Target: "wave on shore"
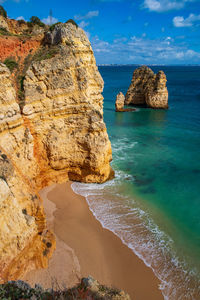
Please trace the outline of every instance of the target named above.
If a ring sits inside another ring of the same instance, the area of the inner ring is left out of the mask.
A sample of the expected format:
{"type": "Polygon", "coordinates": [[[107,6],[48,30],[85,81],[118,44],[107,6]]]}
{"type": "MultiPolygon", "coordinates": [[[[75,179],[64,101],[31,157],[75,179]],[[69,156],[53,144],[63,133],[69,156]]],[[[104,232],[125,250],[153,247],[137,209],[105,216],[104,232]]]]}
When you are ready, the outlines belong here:
{"type": "MultiPolygon", "coordinates": [[[[116,171],[116,177],[112,180],[100,185],[96,184],[73,183],[72,188],[74,192],[85,197],[90,209],[95,217],[101,223],[103,227],[111,231],[115,234],[149,267],[151,268],[161,283],[159,287],[163,293],[164,299],[169,300],[183,299],[188,300],[195,300],[200,299],[200,293],[198,275],[198,271],[190,268],[186,262],[179,258],[173,244],[173,240],[158,227],[148,214],[148,213],[139,207],[137,201],[134,201],[134,197],[127,193],[125,185],[134,180],[133,176],[126,174],[121,171],[116,171]]],[[[120,141],[121,147],[117,144],[112,147],[118,160],[123,159],[120,153],[123,149],[122,144],[132,148],[134,145],[120,141]]]]}

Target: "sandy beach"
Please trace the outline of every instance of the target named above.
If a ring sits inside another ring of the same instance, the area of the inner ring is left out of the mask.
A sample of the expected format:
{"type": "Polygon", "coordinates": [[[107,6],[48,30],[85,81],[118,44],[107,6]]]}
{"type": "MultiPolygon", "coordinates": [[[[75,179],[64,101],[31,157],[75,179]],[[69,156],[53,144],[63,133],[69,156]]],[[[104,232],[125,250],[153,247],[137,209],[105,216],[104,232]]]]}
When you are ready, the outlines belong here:
{"type": "Polygon", "coordinates": [[[131,299],[144,300],[152,300],[163,299],[159,286],[159,282],[150,268],[146,267],[144,263],[126,246],[122,243],[120,239],[108,230],[103,228],[90,211],[85,198],[74,193],[71,188],[71,182],[66,183],[45,188],[40,193],[44,203],[44,206],[47,217],[47,224],[54,232],[56,236],[57,246],[55,253],[50,261],[48,269],[44,270],[38,270],[29,272],[23,279],[32,284],[39,283],[46,288],[52,287],[70,287],[74,285],[83,277],[91,275],[101,283],[122,289],[131,295],[131,299]]]}

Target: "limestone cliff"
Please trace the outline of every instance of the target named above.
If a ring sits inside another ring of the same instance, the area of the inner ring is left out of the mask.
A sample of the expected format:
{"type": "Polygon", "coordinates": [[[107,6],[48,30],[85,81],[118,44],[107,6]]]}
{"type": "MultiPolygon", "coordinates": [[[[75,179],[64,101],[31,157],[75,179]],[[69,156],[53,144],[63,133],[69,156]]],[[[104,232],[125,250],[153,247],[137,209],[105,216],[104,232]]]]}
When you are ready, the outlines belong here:
{"type": "Polygon", "coordinates": [[[132,104],[133,105],[137,105],[146,106],[150,108],[159,108],[168,109],[168,91],[166,85],[167,80],[165,75],[163,71],[159,71],[156,75],[149,67],[143,66],[138,68],[134,71],[132,80],[125,97],[125,104],[128,105],[132,104]]]}
{"type": "MultiPolygon", "coordinates": [[[[92,49],[87,37],[82,29],[70,23],[56,25],[54,29],[45,34],[45,38],[38,43],[34,51],[29,55],[28,64],[23,65],[24,58],[20,61],[19,70],[22,75],[19,80],[15,73],[11,74],[9,70],[4,64],[0,63],[0,150],[0,205],[1,209],[0,222],[0,282],[15,279],[26,270],[33,268],[45,267],[55,247],[55,242],[53,234],[47,230],[41,200],[37,193],[39,189],[53,182],[60,182],[70,180],[101,183],[109,179],[112,174],[110,163],[112,156],[111,146],[103,119],[103,81],[98,71],[92,49]]],[[[2,54],[0,45],[0,55],[2,62],[6,56],[2,54]]]]}

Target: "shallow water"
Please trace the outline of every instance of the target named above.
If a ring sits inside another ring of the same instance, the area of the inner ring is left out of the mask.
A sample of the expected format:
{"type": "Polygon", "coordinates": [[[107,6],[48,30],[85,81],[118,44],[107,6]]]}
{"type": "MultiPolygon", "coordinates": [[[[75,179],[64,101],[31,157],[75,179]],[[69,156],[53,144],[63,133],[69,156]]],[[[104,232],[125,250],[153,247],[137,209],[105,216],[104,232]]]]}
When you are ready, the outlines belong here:
{"type": "Polygon", "coordinates": [[[112,166],[116,172],[116,178],[102,185],[73,183],[73,189],[86,197],[90,207],[97,219],[101,221],[102,225],[116,233],[154,272],[161,282],[161,288],[165,299],[175,300],[180,299],[200,299],[200,198],[199,194],[200,186],[200,67],[153,67],[154,72],[163,69],[168,78],[169,102],[170,109],[166,111],[162,110],[139,109],[135,112],[115,113],[114,104],[117,93],[121,91],[125,93],[130,83],[134,67],[103,67],[99,68],[105,83],[104,96],[104,116],[113,150],[113,161],[112,166]]]}

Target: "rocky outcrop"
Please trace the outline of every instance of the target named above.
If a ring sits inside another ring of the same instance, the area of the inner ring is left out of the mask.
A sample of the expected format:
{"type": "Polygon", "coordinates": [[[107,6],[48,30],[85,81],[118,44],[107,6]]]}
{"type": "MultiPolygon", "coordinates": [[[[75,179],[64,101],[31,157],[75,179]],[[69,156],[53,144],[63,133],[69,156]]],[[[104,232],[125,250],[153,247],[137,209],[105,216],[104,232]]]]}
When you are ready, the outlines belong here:
{"type": "Polygon", "coordinates": [[[7,18],[6,18],[1,15],[0,16],[0,28],[2,28],[8,31],[9,31],[9,26],[8,25],[7,18]]]}
{"type": "Polygon", "coordinates": [[[130,300],[130,296],[128,294],[121,290],[118,290],[114,288],[110,288],[102,285],[96,280],[92,277],[90,276],[87,278],[83,278],[81,282],[81,285],[89,291],[94,298],[96,297],[101,299],[126,300],[130,300]]]}
{"type": "Polygon", "coordinates": [[[27,22],[26,23],[23,19],[21,20],[16,20],[4,17],[3,15],[0,15],[0,29],[2,34],[6,35],[6,30],[9,36],[16,35],[21,35],[22,38],[30,36],[30,34],[33,35],[37,35],[40,33],[44,33],[44,29],[37,25],[31,24],[27,22]],[[3,33],[2,31],[3,28],[3,33]]]}
{"type": "Polygon", "coordinates": [[[145,106],[151,108],[159,108],[168,109],[168,91],[166,85],[167,80],[165,75],[163,71],[159,71],[156,75],[149,67],[143,66],[134,71],[132,80],[128,90],[125,97],[125,105],[134,105],[145,106]]]}
{"type": "Polygon", "coordinates": [[[131,111],[135,111],[135,109],[125,108],[124,107],[125,97],[123,93],[121,92],[117,95],[115,105],[115,111],[118,112],[124,112],[131,111]]]}
{"type": "Polygon", "coordinates": [[[0,204],[1,208],[0,225],[0,282],[18,278],[26,269],[45,267],[55,247],[54,235],[47,229],[41,201],[37,193],[39,189],[54,182],[61,182],[69,180],[74,180],[86,182],[103,182],[109,179],[113,174],[110,164],[112,157],[111,146],[103,119],[103,99],[102,95],[103,81],[98,71],[91,46],[83,30],[70,23],[55,26],[53,32],[47,34],[50,38],[48,44],[42,44],[32,57],[32,62],[20,82],[21,98],[17,98],[15,78],[4,64],[0,64],[0,147],[1,151],[0,160],[0,189],[1,197],[0,204]],[[56,35],[56,44],[53,40],[56,35]]]}
{"type": "Polygon", "coordinates": [[[0,292],[4,300],[5,299],[9,299],[17,296],[18,299],[26,298],[27,299],[56,299],[61,300],[66,299],[70,300],[79,299],[95,299],[118,300],[130,300],[130,296],[123,291],[117,289],[104,286],[99,284],[96,280],[90,276],[87,278],[83,278],[79,284],[71,289],[56,287],[56,290],[51,289],[45,290],[41,285],[37,284],[33,288],[27,283],[20,280],[16,281],[11,281],[3,285],[0,285],[0,292]]]}

